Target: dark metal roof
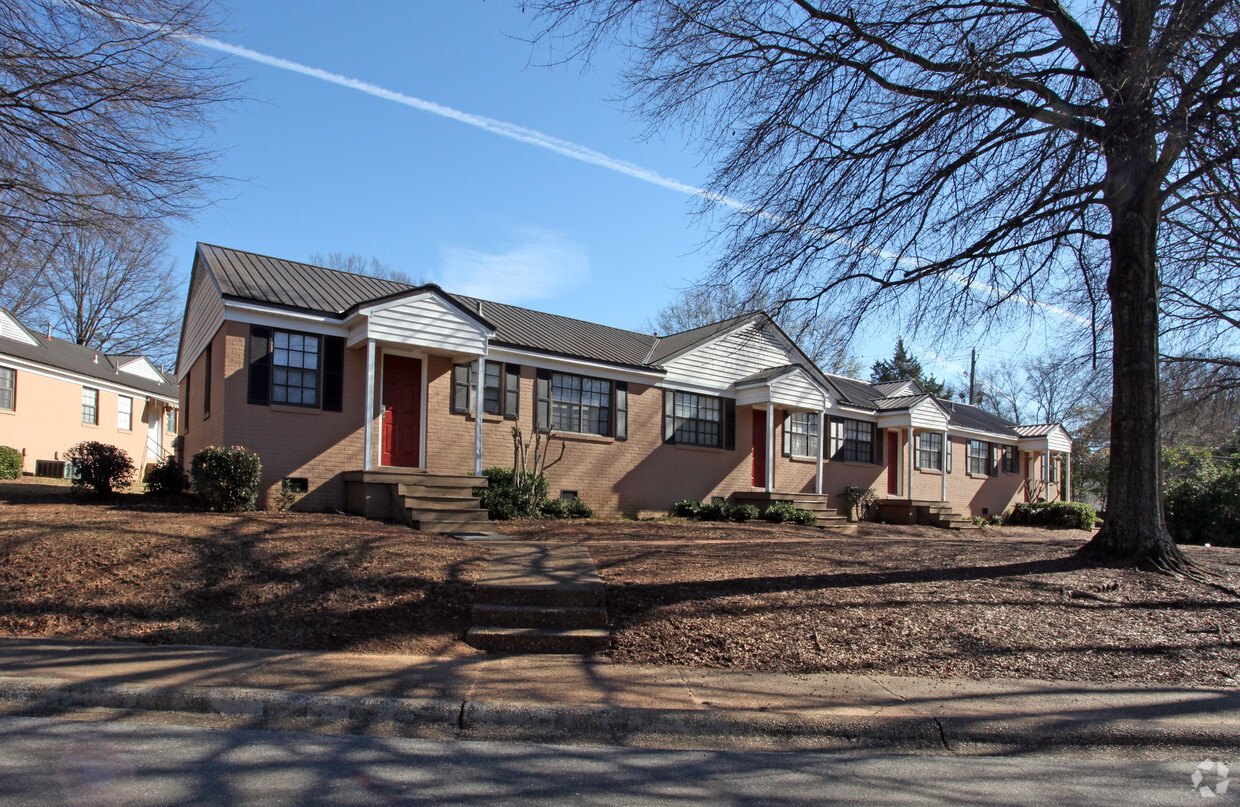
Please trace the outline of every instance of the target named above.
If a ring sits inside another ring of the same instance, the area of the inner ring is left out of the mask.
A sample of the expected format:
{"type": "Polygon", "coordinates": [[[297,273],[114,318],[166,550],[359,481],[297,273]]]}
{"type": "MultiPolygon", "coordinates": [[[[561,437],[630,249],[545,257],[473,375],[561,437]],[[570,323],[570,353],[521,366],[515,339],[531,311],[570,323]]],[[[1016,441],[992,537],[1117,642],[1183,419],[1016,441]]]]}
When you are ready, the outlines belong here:
{"type": "Polygon", "coordinates": [[[873,385],[859,380],[833,374],[826,374],[827,379],[837,388],[845,402],[859,407],[876,409],[876,402],[884,396],[873,385]]]}
{"type": "Polygon", "coordinates": [[[767,368],[738,380],[734,382],[735,386],[742,386],[748,384],[760,383],[775,379],[797,369],[804,369],[799,365],[790,364],[767,368]]]}
{"type": "Polygon", "coordinates": [[[971,405],[958,402],[940,400],[941,405],[948,410],[951,425],[990,432],[996,434],[1013,437],[1018,436],[1015,425],[1008,420],[971,405]]]}
{"type": "Polygon", "coordinates": [[[291,308],[340,315],[357,305],[415,289],[412,285],[247,252],[200,243],[197,252],[208,264],[225,297],[248,300],[291,308]]]}
{"type": "Polygon", "coordinates": [[[494,326],[495,332],[490,344],[645,369],[650,367],[646,360],[655,341],[653,336],[611,327],[585,321],[460,295],[450,295],[471,310],[478,310],[483,318],[494,326]]]}
{"type": "MultiPolygon", "coordinates": [[[[149,394],[176,399],[179,391],[176,383],[163,383],[130,373],[117,371],[118,365],[132,356],[114,358],[87,347],[53,337],[40,336],[26,328],[27,332],[37,340],[37,345],[32,345],[20,340],[0,337],[0,355],[7,355],[117,385],[131,388],[149,394]]],[[[11,313],[4,309],[0,310],[12,317],[11,313]]]]}
{"type": "Polygon", "coordinates": [[[887,397],[877,399],[874,403],[874,408],[880,411],[896,411],[909,409],[921,401],[931,397],[923,393],[922,394],[887,397]]]}

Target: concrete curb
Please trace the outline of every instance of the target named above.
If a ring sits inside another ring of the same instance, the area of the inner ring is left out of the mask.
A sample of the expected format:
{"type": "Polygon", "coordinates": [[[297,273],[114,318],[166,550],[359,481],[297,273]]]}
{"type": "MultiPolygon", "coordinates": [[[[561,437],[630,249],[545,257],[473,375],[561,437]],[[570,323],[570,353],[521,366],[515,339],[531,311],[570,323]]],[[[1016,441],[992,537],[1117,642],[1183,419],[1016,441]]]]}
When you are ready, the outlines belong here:
{"type": "Polygon", "coordinates": [[[250,718],[254,727],[292,722],[292,729],[344,733],[416,734],[458,738],[667,747],[756,748],[791,750],[841,750],[876,749],[962,753],[1080,748],[1182,747],[1188,749],[1234,748],[1240,745],[1240,732],[1143,721],[1099,724],[1066,717],[1049,732],[1044,724],[923,716],[811,718],[783,713],[515,703],[441,699],[310,694],[236,687],[173,687],[138,684],[69,683],[61,679],[0,677],[0,706],[5,712],[52,714],[86,708],[250,718]]]}

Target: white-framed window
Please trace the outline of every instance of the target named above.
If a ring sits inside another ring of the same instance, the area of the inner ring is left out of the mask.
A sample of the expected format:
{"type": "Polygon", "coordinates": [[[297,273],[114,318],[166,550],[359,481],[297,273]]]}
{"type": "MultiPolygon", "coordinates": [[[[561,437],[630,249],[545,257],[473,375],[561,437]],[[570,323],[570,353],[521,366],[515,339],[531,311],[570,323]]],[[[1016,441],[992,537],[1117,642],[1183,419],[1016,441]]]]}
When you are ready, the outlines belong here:
{"type": "Polygon", "coordinates": [[[165,431],[169,434],[177,434],[177,426],[178,410],[170,407],[165,412],[165,431]]]}
{"type": "Polygon", "coordinates": [[[550,390],[551,428],[556,431],[611,436],[611,382],[603,379],[552,372],[550,390]]]}
{"type": "Polygon", "coordinates": [[[1059,484],[1061,477],[1061,468],[1062,462],[1060,458],[1056,458],[1051,461],[1050,470],[1050,482],[1053,484],[1059,484]]]}
{"type": "MultiPolygon", "coordinates": [[[[502,415],[511,420],[518,417],[521,366],[501,362],[487,361],[483,394],[483,410],[485,414],[502,415]]],[[[476,384],[478,362],[454,365],[452,378],[453,383],[451,411],[460,414],[473,412],[473,391],[476,384]]]]}
{"type": "Polygon", "coordinates": [[[89,425],[98,425],[99,390],[83,386],[82,391],[81,405],[82,413],[82,423],[89,425]]]}
{"type": "Polygon", "coordinates": [[[870,463],[874,462],[874,425],[868,422],[850,419],[832,417],[830,426],[831,448],[831,460],[870,463]]]}
{"type": "Polygon", "coordinates": [[[967,473],[974,475],[990,475],[990,461],[989,442],[970,439],[967,442],[967,473]]]}
{"type": "Polygon", "coordinates": [[[944,465],[943,442],[943,434],[934,432],[923,432],[916,435],[916,469],[943,470],[944,465]]]}
{"type": "Polygon", "coordinates": [[[723,401],[718,397],[682,392],[673,392],[674,399],[672,409],[674,442],[684,445],[694,445],[717,448],[723,447],[723,401]]]}
{"type": "Polygon", "coordinates": [[[1008,445],[1002,446],[1002,469],[1004,473],[1012,474],[1016,474],[1020,472],[1019,454],[1016,446],[1008,445]]]}
{"type": "Polygon", "coordinates": [[[277,330],[273,334],[272,369],[272,403],[312,407],[318,407],[320,341],[318,336],[277,330]]]}
{"type": "Polygon", "coordinates": [[[796,412],[789,415],[785,424],[785,452],[791,456],[816,458],[818,454],[818,443],[819,439],[818,428],[819,415],[814,412],[796,412]]]}
{"type": "Polygon", "coordinates": [[[0,409],[11,411],[15,411],[16,397],[16,370],[11,368],[4,367],[0,367],[0,409]]]}
{"type": "Polygon", "coordinates": [[[117,429],[123,431],[132,431],[132,423],[133,401],[131,396],[118,396],[117,423],[117,429]]]}

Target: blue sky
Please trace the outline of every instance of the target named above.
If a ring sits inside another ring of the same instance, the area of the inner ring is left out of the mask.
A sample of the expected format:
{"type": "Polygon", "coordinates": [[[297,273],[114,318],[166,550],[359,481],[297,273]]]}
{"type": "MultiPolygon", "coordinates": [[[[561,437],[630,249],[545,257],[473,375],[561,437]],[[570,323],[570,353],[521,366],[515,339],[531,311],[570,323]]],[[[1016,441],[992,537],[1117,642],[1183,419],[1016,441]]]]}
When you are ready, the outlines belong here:
{"type": "MultiPolygon", "coordinates": [[[[196,240],[297,260],[336,250],[374,256],[398,270],[458,292],[631,329],[641,329],[648,318],[707,270],[711,262],[708,224],[692,216],[693,197],[652,176],[698,187],[705,183],[710,169],[676,131],[646,141],[642,126],[618,103],[617,64],[604,53],[587,72],[580,64],[546,67],[547,51],[529,43],[531,20],[509,0],[431,0],[345,3],[308,0],[301,2],[232,3],[223,42],[262,57],[229,57],[248,99],[222,114],[216,136],[223,152],[216,171],[232,179],[216,190],[217,202],[177,229],[172,251],[179,271],[187,273],[196,240]],[[363,89],[273,64],[268,56],[369,85],[363,89]],[[496,133],[511,124],[569,143],[557,151],[537,145],[540,135],[496,133]],[[491,120],[467,122],[420,108],[420,101],[491,120]],[[564,154],[581,148],[606,156],[578,160],[564,154]]],[[[853,349],[865,366],[890,355],[898,332],[886,321],[866,324],[853,349]]],[[[956,365],[967,365],[968,345],[941,351],[947,363],[937,362],[928,345],[910,344],[931,372],[956,379],[956,365]]],[[[1011,359],[1017,345],[981,345],[984,363],[1011,359]]]]}

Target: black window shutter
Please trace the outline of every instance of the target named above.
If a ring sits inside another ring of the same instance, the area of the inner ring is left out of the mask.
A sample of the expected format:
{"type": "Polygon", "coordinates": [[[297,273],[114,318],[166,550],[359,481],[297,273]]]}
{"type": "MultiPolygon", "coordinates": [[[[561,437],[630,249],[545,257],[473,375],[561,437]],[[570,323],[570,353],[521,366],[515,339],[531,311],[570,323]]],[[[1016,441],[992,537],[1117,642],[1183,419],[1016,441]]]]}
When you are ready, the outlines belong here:
{"type": "Polygon", "coordinates": [[[451,413],[466,414],[469,410],[470,388],[470,364],[458,364],[453,366],[452,373],[452,388],[451,413]]]}
{"type": "Polygon", "coordinates": [[[950,474],[952,471],[952,450],[950,438],[949,436],[945,436],[944,443],[945,459],[944,463],[945,471],[950,474]]]}
{"type": "Polygon", "coordinates": [[[615,425],[614,432],[616,440],[627,440],[628,382],[618,380],[615,384],[615,425]]]}
{"type": "Polygon", "coordinates": [[[517,419],[519,414],[520,366],[515,364],[505,364],[503,414],[506,419],[517,419]]]}
{"type": "Polygon", "coordinates": [[[998,456],[998,445],[990,442],[989,447],[990,457],[989,470],[990,476],[998,476],[999,472],[997,454],[998,456]]]}
{"type": "Polygon", "coordinates": [[[270,405],[271,342],[271,328],[262,326],[251,326],[249,344],[248,404],[270,405]]]}
{"type": "Polygon", "coordinates": [[[323,384],[322,407],[324,411],[340,412],[343,408],[343,391],[345,338],[337,336],[324,336],[323,341],[323,384]]]}
{"type": "Polygon", "coordinates": [[[791,436],[789,428],[791,414],[786,410],[782,410],[782,452],[784,456],[790,456],[791,452],[791,436]]]}
{"type": "Polygon", "coordinates": [[[536,409],[535,414],[536,430],[546,432],[551,430],[551,384],[552,374],[551,370],[539,368],[536,372],[536,409]]]}
{"type": "Polygon", "coordinates": [[[664,422],[663,431],[663,438],[665,443],[675,443],[674,399],[675,393],[670,390],[663,390],[663,397],[664,422]]]}
{"type": "Polygon", "coordinates": [[[884,465],[885,435],[885,429],[875,428],[875,448],[874,452],[875,460],[875,464],[880,465],[884,465]]]}
{"type": "Polygon", "coordinates": [[[734,399],[724,398],[724,448],[730,451],[735,450],[736,438],[736,403],[734,399]]]}
{"type": "Polygon", "coordinates": [[[922,435],[916,435],[914,439],[913,453],[914,459],[914,469],[919,471],[922,467],[920,453],[916,444],[916,439],[921,438],[924,442],[924,434],[922,435]]]}
{"type": "Polygon", "coordinates": [[[878,446],[879,430],[876,424],[871,423],[872,457],[875,464],[882,464],[881,453],[881,447],[878,446]]]}

